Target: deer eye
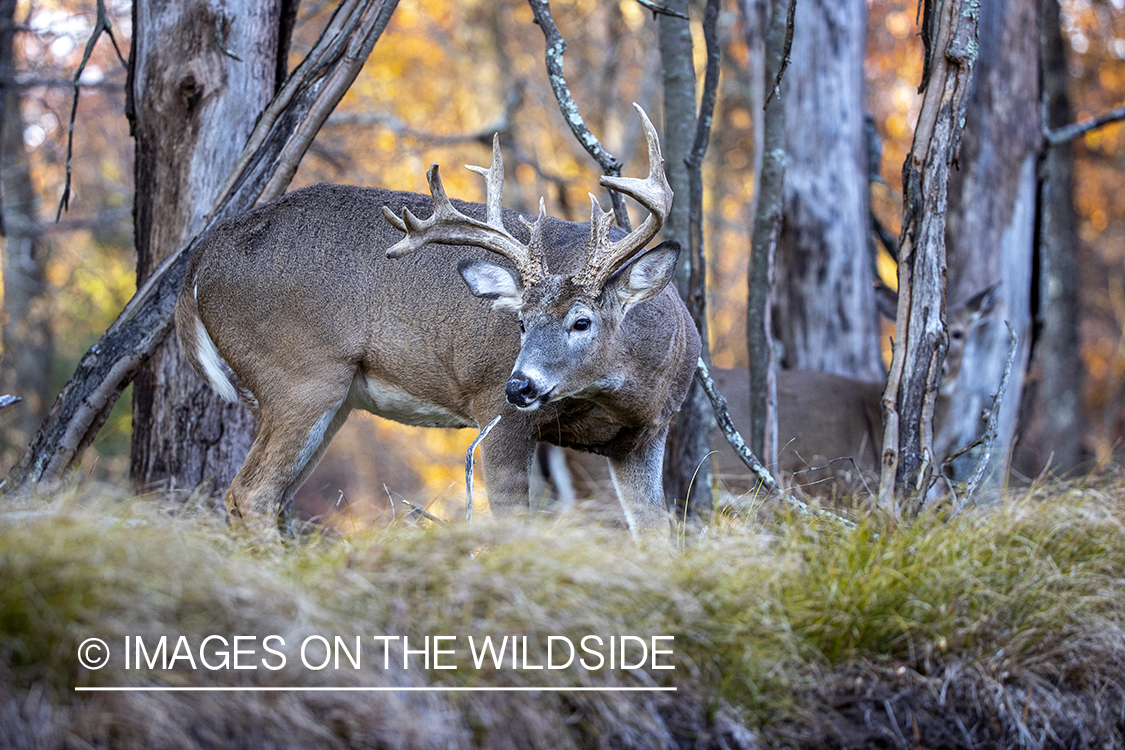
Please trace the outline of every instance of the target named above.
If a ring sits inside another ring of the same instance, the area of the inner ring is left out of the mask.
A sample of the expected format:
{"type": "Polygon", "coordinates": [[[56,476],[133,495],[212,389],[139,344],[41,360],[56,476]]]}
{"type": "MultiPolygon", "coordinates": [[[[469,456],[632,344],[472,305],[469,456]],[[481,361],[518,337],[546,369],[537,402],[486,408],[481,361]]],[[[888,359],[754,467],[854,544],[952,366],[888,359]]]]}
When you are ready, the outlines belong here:
{"type": "Polygon", "coordinates": [[[578,318],[572,325],[572,330],[579,331],[584,331],[588,330],[591,324],[590,320],[587,318],[578,318]]]}

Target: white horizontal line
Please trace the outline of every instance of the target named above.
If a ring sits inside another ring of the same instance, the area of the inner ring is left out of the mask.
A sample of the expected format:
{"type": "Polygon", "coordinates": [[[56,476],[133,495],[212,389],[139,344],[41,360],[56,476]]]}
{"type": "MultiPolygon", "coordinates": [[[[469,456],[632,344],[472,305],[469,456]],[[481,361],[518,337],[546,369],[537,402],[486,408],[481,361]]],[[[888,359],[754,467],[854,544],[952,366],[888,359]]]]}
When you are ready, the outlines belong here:
{"type": "Polygon", "coordinates": [[[352,686],[348,687],[300,686],[248,686],[244,687],[224,686],[187,686],[183,687],[163,686],[144,687],[140,686],[98,686],[94,687],[74,687],[75,692],[331,692],[336,691],[359,692],[677,692],[677,687],[464,687],[448,686],[372,687],[352,686]]]}

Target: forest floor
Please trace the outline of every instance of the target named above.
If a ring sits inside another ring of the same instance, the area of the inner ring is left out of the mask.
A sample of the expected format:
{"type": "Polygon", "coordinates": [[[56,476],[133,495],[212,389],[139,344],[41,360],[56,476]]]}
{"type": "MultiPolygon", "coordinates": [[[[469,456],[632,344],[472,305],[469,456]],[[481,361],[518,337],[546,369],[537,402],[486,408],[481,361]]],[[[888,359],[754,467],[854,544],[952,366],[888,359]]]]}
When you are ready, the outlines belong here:
{"type": "Polygon", "coordinates": [[[403,520],[387,528],[350,534],[315,532],[293,542],[262,544],[232,532],[212,513],[144,498],[106,500],[89,489],[21,503],[0,500],[0,748],[361,748],[836,748],[1125,748],[1125,489],[1105,483],[1043,486],[955,519],[930,514],[909,525],[867,515],[854,528],[772,512],[722,515],[704,535],[680,536],[673,551],[663,544],[634,545],[625,532],[566,519],[530,524],[414,525],[403,520]]]}

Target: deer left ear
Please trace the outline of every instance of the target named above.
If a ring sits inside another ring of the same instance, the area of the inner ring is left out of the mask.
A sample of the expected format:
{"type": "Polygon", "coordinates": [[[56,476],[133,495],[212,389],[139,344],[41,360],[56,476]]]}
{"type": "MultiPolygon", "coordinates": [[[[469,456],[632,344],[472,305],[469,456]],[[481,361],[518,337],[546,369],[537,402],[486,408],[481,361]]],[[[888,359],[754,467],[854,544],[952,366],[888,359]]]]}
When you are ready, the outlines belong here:
{"type": "Polygon", "coordinates": [[[681,245],[674,241],[666,241],[631,261],[614,274],[606,286],[606,291],[616,294],[625,311],[635,305],[653,298],[662,291],[674,275],[681,245]]]}

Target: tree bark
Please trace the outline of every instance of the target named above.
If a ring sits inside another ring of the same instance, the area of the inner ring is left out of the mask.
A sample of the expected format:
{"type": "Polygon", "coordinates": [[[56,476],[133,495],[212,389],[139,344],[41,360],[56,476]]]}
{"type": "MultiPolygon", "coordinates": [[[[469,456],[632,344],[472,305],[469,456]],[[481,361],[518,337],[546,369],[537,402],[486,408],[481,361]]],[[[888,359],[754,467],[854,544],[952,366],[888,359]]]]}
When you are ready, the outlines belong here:
{"type": "MultiPolygon", "coordinates": [[[[1027,475],[1038,475],[1048,464],[1059,473],[1075,468],[1083,457],[1081,440],[1084,424],[1081,402],[1083,369],[1079,357],[1079,283],[1077,255],[1077,224],[1073,201],[1073,153],[1070,143],[1043,147],[1038,166],[1038,276],[1036,326],[1039,334],[1033,344],[1031,373],[1022,411],[1023,428],[1013,467],[1027,475]]],[[[1040,83],[1045,101],[1044,126],[1053,129],[1070,124],[1073,119],[1067,93],[1067,66],[1058,0],[1040,0],[1040,83]]]]}
{"type": "Polygon", "coordinates": [[[173,310],[191,252],[203,236],[222,221],[282,194],[317,132],[351,84],[390,19],[397,0],[368,1],[344,0],[336,9],[322,35],[258,119],[234,168],[229,174],[201,232],[169,256],[137,292],[101,340],[85,354],[43,424],[8,475],[5,491],[24,493],[61,478],[89,446],[119,395],[171,329],[173,310]]]}
{"type": "Polygon", "coordinates": [[[781,83],[786,122],[795,124],[785,132],[786,166],[782,201],[783,213],[776,255],[773,322],[775,339],[781,344],[781,368],[823,370],[862,379],[881,380],[884,376],[869,250],[869,218],[866,143],[864,124],[864,75],[866,0],[801,0],[797,3],[791,62],[781,83]]]}
{"type": "MultiPolygon", "coordinates": [[[[255,120],[274,94],[281,41],[278,27],[282,12],[281,0],[188,0],[179,4],[139,0],[134,3],[130,82],[131,122],[135,143],[135,231],[138,288],[169,255],[198,232],[225,179],[238,158],[255,120]]],[[[166,341],[138,373],[134,384],[131,477],[137,489],[192,490],[208,480],[216,491],[228,486],[250,447],[256,425],[246,405],[224,401],[193,372],[175,341],[166,341]]]]}
{"type": "MultiPolygon", "coordinates": [[[[677,241],[682,248],[675,283],[681,296],[692,310],[690,243],[691,188],[687,161],[695,135],[696,121],[695,73],[690,23],[683,18],[662,13],[659,20],[659,41],[662,63],[665,122],[663,144],[667,176],[676,198],[663,228],[664,238],[677,241]]],[[[708,516],[711,505],[712,484],[711,463],[709,457],[714,422],[710,404],[700,385],[693,379],[691,387],[671,430],[665,450],[665,491],[678,503],[674,511],[678,519],[698,519],[708,516]]],[[[703,343],[702,357],[709,362],[706,322],[697,308],[696,321],[703,343]]],[[[687,0],[673,0],[666,7],[686,16],[690,7],[687,0]]]]}
{"type": "Polygon", "coordinates": [[[903,166],[904,212],[898,267],[899,289],[893,357],[882,404],[885,416],[882,469],[878,505],[895,515],[903,510],[898,492],[906,496],[908,507],[926,484],[933,461],[933,407],[947,344],[944,316],[946,259],[945,232],[949,171],[956,158],[977,50],[977,22],[979,7],[973,0],[925,0],[922,35],[925,49],[922,86],[924,95],[912,146],[903,166]]]}
{"type": "MultiPolygon", "coordinates": [[[[998,294],[985,318],[968,332],[963,360],[954,383],[943,383],[942,390],[949,393],[949,407],[934,443],[938,454],[961,448],[983,433],[1009,351],[1008,323],[1019,338],[1012,374],[999,414],[998,433],[988,469],[994,481],[1003,481],[1014,439],[1030,345],[1032,268],[1035,243],[1036,167],[1042,138],[1038,123],[1038,44],[1040,0],[983,0],[980,5],[979,55],[968,108],[959,170],[950,176],[947,242],[950,266],[947,296],[952,308],[999,281],[998,294]]],[[[954,481],[964,480],[972,470],[979,448],[959,458],[951,468],[954,481]]]]}
{"type": "Polygon", "coordinates": [[[53,337],[50,325],[50,301],[46,271],[49,247],[41,235],[38,217],[38,198],[31,180],[30,167],[23,140],[24,126],[20,110],[21,96],[19,87],[13,85],[15,68],[14,49],[16,0],[0,0],[0,175],[2,196],[3,282],[2,366],[0,370],[0,392],[21,397],[23,401],[4,416],[5,428],[0,443],[5,452],[22,448],[34,433],[46,412],[50,395],[53,337]]]}

